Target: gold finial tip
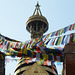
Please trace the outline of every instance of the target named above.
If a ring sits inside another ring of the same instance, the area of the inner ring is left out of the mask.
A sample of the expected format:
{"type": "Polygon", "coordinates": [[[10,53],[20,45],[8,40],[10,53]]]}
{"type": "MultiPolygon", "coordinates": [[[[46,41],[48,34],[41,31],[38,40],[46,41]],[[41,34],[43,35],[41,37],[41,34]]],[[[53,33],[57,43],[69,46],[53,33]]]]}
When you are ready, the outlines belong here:
{"type": "Polygon", "coordinates": [[[39,2],[37,2],[36,7],[40,7],[39,2]]]}

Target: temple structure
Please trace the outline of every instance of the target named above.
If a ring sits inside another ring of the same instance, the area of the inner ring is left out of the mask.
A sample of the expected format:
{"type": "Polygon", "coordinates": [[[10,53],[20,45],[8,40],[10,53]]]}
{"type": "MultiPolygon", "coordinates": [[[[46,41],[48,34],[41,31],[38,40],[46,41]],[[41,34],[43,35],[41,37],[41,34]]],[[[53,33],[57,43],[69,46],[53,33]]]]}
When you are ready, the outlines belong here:
{"type": "MultiPolygon", "coordinates": [[[[37,3],[36,7],[32,16],[28,18],[30,19],[27,20],[26,26],[27,32],[28,30],[31,34],[31,39],[34,39],[38,37],[43,36],[43,32],[44,34],[48,29],[48,23],[47,19],[43,16],[39,7],[41,6],[37,3]]],[[[36,63],[32,62],[31,62],[28,64],[22,61],[22,60],[26,60],[24,59],[22,59],[18,64],[15,70],[14,75],[57,75],[58,74],[55,66],[46,66],[48,65],[43,66],[45,65],[41,65],[41,66],[36,63]],[[52,71],[52,67],[54,68],[52,71]]]]}
{"type": "Polygon", "coordinates": [[[0,75],[5,75],[5,56],[1,51],[0,54],[0,75]]]}

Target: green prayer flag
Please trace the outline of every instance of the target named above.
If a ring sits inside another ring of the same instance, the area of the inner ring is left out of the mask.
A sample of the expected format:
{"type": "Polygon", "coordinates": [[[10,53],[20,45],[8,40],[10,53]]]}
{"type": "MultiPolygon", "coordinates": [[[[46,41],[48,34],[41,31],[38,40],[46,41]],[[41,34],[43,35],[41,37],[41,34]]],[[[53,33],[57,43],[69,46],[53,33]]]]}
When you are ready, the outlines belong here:
{"type": "Polygon", "coordinates": [[[5,42],[5,46],[7,43],[7,39],[5,42]]]}
{"type": "Polygon", "coordinates": [[[10,46],[10,42],[8,42],[7,48],[9,51],[10,46]]]}
{"type": "Polygon", "coordinates": [[[55,45],[57,45],[60,38],[61,37],[58,37],[56,42],[55,45]]]}
{"type": "Polygon", "coordinates": [[[21,42],[20,47],[21,48],[23,44],[21,42]]]}

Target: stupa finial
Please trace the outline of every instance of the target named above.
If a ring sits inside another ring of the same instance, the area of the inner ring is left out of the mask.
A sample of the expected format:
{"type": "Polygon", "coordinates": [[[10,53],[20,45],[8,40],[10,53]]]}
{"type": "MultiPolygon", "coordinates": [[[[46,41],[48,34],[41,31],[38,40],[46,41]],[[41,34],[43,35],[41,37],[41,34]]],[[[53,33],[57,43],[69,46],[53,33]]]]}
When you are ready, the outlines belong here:
{"type": "Polygon", "coordinates": [[[39,2],[36,2],[38,3],[34,6],[36,7],[33,14],[34,16],[36,11],[37,11],[39,15],[40,13],[41,17],[42,15],[40,8],[39,2]]]}

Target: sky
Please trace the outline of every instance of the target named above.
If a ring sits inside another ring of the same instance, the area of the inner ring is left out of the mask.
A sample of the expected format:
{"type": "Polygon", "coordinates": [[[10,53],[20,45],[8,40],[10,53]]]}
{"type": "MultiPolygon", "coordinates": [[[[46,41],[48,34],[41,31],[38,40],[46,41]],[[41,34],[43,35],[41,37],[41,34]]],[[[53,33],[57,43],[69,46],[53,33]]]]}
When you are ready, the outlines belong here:
{"type": "MultiPolygon", "coordinates": [[[[30,37],[30,33],[27,32],[26,27],[26,23],[29,17],[32,16],[33,12],[34,12],[35,6],[37,3],[37,1],[39,1],[40,6],[41,4],[40,10],[41,8],[42,15],[46,17],[49,24],[49,28],[47,32],[44,34],[48,34],[49,33],[65,27],[74,23],[75,23],[75,0],[4,0],[0,0],[0,33],[10,38],[21,41],[25,42],[26,41],[31,39],[30,37]]],[[[16,67],[17,63],[18,62],[12,61],[10,63],[6,63],[6,75],[10,75],[8,74],[11,73],[11,75],[13,75],[14,69],[16,67]]]]}

